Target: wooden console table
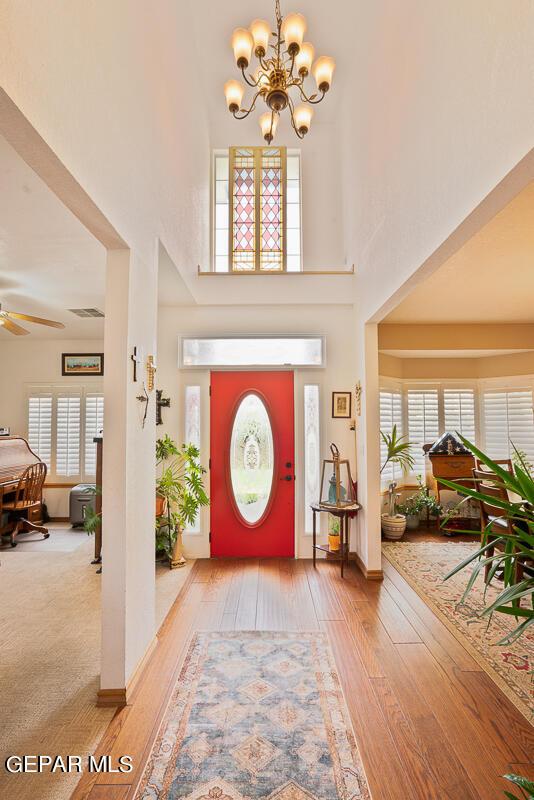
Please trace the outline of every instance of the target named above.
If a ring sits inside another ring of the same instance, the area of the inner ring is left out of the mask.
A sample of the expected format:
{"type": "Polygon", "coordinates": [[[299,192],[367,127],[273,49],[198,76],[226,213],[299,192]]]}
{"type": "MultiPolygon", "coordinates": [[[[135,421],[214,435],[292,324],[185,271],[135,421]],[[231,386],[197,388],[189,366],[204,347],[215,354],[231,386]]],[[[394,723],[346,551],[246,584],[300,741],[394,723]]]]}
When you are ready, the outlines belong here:
{"type": "Polygon", "coordinates": [[[322,513],[328,513],[340,519],[340,545],[339,556],[333,560],[340,560],[341,570],[341,578],[344,574],[344,564],[348,564],[349,550],[349,523],[351,518],[356,516],[361,507],[358,503],[343,507],[330,507],[321,505],[317,503],[312,503],[311,507],[313,514],[313,530],[312,528],[313,540],[312,546],[313,554],[313,565],[316,566],[316,552],[319,550],[335,556],[337,551],[332,551],[327,545],[317,545],[316,515],[322,513]]]}

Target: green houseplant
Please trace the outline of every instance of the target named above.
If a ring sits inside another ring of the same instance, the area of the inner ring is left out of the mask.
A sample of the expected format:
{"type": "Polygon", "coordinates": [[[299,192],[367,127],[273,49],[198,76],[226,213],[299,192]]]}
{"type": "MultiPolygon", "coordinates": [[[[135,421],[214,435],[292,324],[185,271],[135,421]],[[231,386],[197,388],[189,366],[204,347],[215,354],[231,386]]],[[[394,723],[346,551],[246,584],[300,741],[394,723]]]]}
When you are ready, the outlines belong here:
{"type": "MultiPolygon", "coordinates": [[[[499,486],[503,487],[513,499],[504,500],[488,496],[467,485],[462,485],[440,478],[441,483],[466,498],[472,498],[490,503],[502,510],[502,515],[512,521],[512,532],[495,532],[491,521],[482,534],[482,546],[448,573],[445,580],[471,565],[472,569],[462,601],[467,597],[480,573],[484,574],[486,566],[490,566],[484,579],[488,585],[498,572],[502,572],[503,588],[496,599],[484,609],[483,615],[489,617],[495,612],[514,616],[518,624],[513,632],[498,643],[505,644],[515,640],[534,623],[534,578],[528,574],[520,579],[516,577],[516,566],[518,559],[525,561],[534,561],[534,480],[528,471],[520,454],[511,474],[462,436],[458,434],[461,441],[498,478],[499,486]],[[487,553],[495,543],[500,543],[502,549],[496,549],[492,555],[487,553]]],[[[441,524],[445,526],[447,522],[446,517],[441,524]]]]}
{"type": "MultiPolygon", "coordinates": [[[[406,437],[398,434],[397,426],[393,425],[391,433],[380,431],[381,439],[386,448],[386,457],[379,472],[382,474],[386,466],[390,463],[399,465],[402,470],[412,469],[415,461],[411,453],[411,444],[406,441],[406,437]]],[[[381,514],[382,530],[386,539],[396,540],[402,537],[406,528],[406,515],[401,512],[396,502],[397,498],[395,491],[397,483],[393,482],[388,486],[389,500],[388,512],[381,514]]]]}
{"type": "MultiPolygon", "coordinates": [[[[534,561],[534,481],[531,467],[523,453],[513,446],[513,473],[504,469],[463,436],[457,434],[463,443],[498,479],[498,485],[506,490],[510,499],[506,500],[488,496],[469,486],[465,486],[440,478],[441,483],[464,497],[490,503],[502,510],[502,515],[512,521],[512,532],[495,533],[491,521],[482,533],[482,546],[447,574],[445,580],[471,566],[471,572],[461,603],[469,595],[478,576],[482,573],[487,586],[499,572],[504,586],[495,600],[487,604],[481,615],[490,618],[493,613],[505,614],[515,618],[516,626],[512,632],[497,643],[504,646],[520,638],[534,622],[534,577],[530,574],[518,577],[515,567],[518,559],[528,562],[534,561]],[[499,541],[502,550],[495,550],[492,554],[487,551],[499,541]]],[[[502,776],[520,790],[519,796],[507,790],[503,793],[509,800],[534,800],[534,782],[514,773],[502,776]]],[[[441,524],[447,525],[447,517],[441,524]]]]}
{"type": "Polygon", "coordinates": [[[156,496],[160,500],[159,507],[160,512],[156,516],[155,534],[156,538],[156,551],[165,554],[171,569],[183,565],[185,561],[182,550],[182,532],[187,524],[193,524],[201,507],[210,504],[205,490],[203,480],[206,470],[200,465],[198,448],[193,445],[183,445],[179,448],[169,435],[156,441],[156,462],[159,473],[156,480],[156,496]]]}

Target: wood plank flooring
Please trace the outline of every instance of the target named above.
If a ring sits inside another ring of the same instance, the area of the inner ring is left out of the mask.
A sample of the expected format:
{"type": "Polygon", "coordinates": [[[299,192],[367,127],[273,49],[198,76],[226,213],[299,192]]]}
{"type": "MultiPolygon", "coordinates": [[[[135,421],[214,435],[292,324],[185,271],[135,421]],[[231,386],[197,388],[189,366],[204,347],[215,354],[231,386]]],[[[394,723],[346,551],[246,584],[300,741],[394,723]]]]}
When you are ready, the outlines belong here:
{"type": "Polygon", "coordinates": [[[243,560],[199,560],[194,565],[189,580],[162,627],[157,646],[130,706],[117,713],[97,753],[117,757],[124,754],[133,756],[134,772],[129,774],[84,775],[73,796],[73,800],[131,800],[182,661],[189,638],[194,630],[325,630],[329,636],[374,800],[502,800],[507,784],[500,776],[511,770],[530,776],[534,775],[534,730],[388,561],[384,561],[384,583],[366,581],[353,565],[347,570],[345,581],[340,578],[338,564],[321,561],[315,570],[309,560],[247,559],[243,560]]]}

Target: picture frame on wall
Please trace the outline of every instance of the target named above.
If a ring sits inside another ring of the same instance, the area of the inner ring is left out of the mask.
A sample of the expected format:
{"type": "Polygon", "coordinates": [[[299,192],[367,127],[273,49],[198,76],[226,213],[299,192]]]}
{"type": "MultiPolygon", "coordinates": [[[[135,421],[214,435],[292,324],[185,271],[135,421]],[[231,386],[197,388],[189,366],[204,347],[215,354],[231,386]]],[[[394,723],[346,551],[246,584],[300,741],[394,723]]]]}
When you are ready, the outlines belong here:
{"type": "Polygon", "coordinates": [[[62,353],[62,376],[104,376],[104,353],[62,353]]]}
{"type": "Polygon", "coordinates": [[[352,394],[349,390],[348,392],[332,392],[332,418],[349,419],[351,418],[352,394]]]}

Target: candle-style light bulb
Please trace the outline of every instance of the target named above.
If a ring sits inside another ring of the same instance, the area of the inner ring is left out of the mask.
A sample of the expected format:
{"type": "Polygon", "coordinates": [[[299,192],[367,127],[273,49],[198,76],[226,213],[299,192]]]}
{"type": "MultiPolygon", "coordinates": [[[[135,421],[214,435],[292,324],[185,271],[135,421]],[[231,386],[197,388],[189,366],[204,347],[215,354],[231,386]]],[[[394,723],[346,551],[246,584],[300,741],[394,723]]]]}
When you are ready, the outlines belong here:
{"type": "Polygon", "coordinates": [[[327,56],[319,57],[313,66],[313,73],[318,89],[324,92],[328,91],[332,83],[333,74],[335,69],[335,62],[333,58],[327,56]]]}
{"type": "Polygon", "coordinates": [[[282,24],[281,31],[287,50],[291,56],[296,56],[300,50],[306,29],[306,21],[303,15],[298,13],[292,13],[284,17],[282,24]]]}
{"type": "Polygon", "coordinates": [[[232,113],[237,112],[241,106],[241,102],[243,97],[245,88],[241,83],[236,80],[230,80],[225,83],[224,90],[228,109],[232,113]]]}
{"type": "Polygon", "coordinates": [[[237,66],[241,69],[246,69],[250,61],[253,44],[253,39],[250,31],[244,28],[236,28],[233,33],[232,38],[232,45],[237,66]]]}

